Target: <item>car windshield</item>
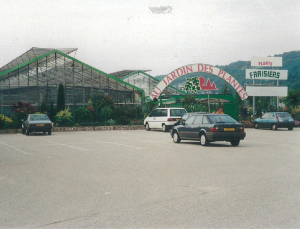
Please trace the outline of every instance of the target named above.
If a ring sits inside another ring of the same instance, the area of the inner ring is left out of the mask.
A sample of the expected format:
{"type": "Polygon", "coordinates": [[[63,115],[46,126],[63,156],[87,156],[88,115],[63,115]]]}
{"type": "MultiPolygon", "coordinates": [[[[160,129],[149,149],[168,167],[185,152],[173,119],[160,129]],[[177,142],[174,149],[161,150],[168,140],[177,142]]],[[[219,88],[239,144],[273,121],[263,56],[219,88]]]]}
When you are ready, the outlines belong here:
{"type": "Polygon", "coordinates": [[[30,121],[42,121],[49,120],[48,116],[46,115],[30,115],[30,121]]]}
{"type": "Polygon", "coordinates": [[[227,115],[210,115],[209,118],[210,119],[212,123],[236,123],[238,122],[229,116],[227,115]]]}
{"type": "Polygon", "coordinates": [[[184,114],[181,119],[181,120],[185,121],[189,116],[189,114],[184,114]]]}

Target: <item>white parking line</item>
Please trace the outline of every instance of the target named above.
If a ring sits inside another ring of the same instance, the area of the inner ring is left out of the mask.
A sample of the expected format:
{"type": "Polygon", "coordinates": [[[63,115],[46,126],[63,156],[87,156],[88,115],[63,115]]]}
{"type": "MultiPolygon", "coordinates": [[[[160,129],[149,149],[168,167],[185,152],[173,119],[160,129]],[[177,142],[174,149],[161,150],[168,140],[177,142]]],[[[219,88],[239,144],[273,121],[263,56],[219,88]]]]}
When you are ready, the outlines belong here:
{"type": "Polygon", "coordinates": [[[246,140],[245,142],[253,143],[258,144],[272,145],[276,145],[286,147],[290,146],[290,145],[278,143],[272,143],[264,142],[254,141],[250,141],[246,140]]]}
{"type": "Polygon", "coordinates": [[[121,137],[123,139],[128,139],[142,142],[146,142],[155,143],[159,143],[159,141],[154,141],[139,139],[135,139],[131,138],[121,137]]]}
{"type": "Polygon", "coordinates": [[[79,149],[80,150],[84,150],[84,151],[88,149],[85,149],[77,147],[64,144],[51,141],[47,140],[45,140],[45,141],[59,145],[66,146],[72,148],[79,149]]]}
{"type": "Polygon", "coordinates": [[[4,143],[2,142],[0,142],[0,144],[7,146],[16,150],[24,154],[30,154],[32,153],[28,153],[19,149],[12,146],[4,143]]]}
{"type": "Polygon", "coordinates": [[[140,147],[133,146],[122,144],[111,142],[107,142],[96,140],[90,139],[86,139],[86,140],[98,142],[107,144],[111,144],[116,145],[129,147],[139,149],[143,149],[140,147]]]}

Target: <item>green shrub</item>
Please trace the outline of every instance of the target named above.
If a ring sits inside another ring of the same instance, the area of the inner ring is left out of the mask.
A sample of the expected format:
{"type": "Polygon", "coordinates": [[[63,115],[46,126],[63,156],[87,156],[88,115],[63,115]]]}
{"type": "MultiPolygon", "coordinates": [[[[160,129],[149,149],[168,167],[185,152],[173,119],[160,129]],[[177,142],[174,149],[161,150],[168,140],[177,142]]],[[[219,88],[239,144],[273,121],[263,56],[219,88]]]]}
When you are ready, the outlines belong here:
{"type": "Polygon", "coordinates": [[[107,121],[107,125],[112,126],[116,125],[116,121],[112,119],[111,119],[107,121]]]}
{"type": "Polygon", "coordinates": [[[87,122],[91,122],[93,117],[92,114],[92,113],[89,109],[84,107],[79,107],[81,108],[76,109],[75,114],[75,121],[78,123],[87,122]]]}
{"type": "Polygon", "coordinates": [[[106,114],[106,119],[111,118],[111,117],[113,113],[113,109],[110,107],[105,107],[101,109],[101,111],[100,115],[103,120],[105,117],[105,112],[106,114]]]}
{"type": "Polygon", "coordinates": [[[59,112],[58,112],[54,118],[55,122],[57,126],[72,126],[73,124],[73,117],[69,107],[67,108],[66,109],[59,112]]]}
{"type": "Polygon", "coordinates": [[[138,119],[136,120],[132,120],[130,123],[130,125],[143,125],[143,121],[145,120],[142,119],[138,119]]]}
{"type": "Polygon", "coordinates": [[[296,120],[300,120],[300,106],[296,106],[291,108],[291,113],[292,117],[296,120]]]}
{"type": "Polygon", "coordinates": [[[130,118],[129,118],[125,116],[121,116],[117,118],[116,121],[118,125],[129,125],[131,121],[130,118]]]}
{"type": "Polygon", "coordinates": [[[12,119],[13,123],[12,122],[11,127],[16,128],[21,128],[22,124],[22,120],[24,120],[25,119],[27,114],[28,114],[28,112],[26,108],[18,108],[17,107],[16,112],[13,113],[12,119]]]}
{"type": "Polygon", "coordinates": [[[4,127],[8,128],[12,126],[13,122],[12,118],[10,118],[2,114],[0,114],[0,128],[4,128],[4,127]]]}
{"type": "Polygon", "coordinates": [[[65,99],[64,88],[63,84],[59,84],[57,96],[57,111],[61,111],[65,109],[65,99]]]}
{"type": "Polygon", "coordinates": [[[99,126],[102,124],[99,122],[84,122],[80,123],[76,123],[76,126],[99,126]]]}

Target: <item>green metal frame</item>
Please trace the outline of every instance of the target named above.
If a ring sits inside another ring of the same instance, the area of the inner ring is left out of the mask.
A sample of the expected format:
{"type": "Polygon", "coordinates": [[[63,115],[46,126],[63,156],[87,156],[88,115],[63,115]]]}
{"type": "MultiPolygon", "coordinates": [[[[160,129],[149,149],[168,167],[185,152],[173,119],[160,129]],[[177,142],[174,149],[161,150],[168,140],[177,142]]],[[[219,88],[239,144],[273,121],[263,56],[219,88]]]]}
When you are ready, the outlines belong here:
{"type": "Polygon", "coordinates": [[[95,68],[68,55],[58,50],[53,50],[49,52],[33,59],[29,61],[23,63],[19,65],[8,70],[4,71],[0,73],[0,79],[6,75],[9,77],[9,73],[20,68],[30,64],[38,61],[39,60],[51,55],[52,54],[57,53],[64,57],[69,59],[90,69],[105,76],[130,87],[142,93],[142,102],[146,101],[145,100],[145,91],[135,86],[121,80],[102,71],[95,68]]]}
{"type": "MultiPolygon", "coordinates": [[[[236,98],[231,94],[210,94],[209,97],[211,99],[223,99],[229,101],[229,103],[224,103],[224,113],[227,114],[236,120],[239,121],[239,117],[238,102],[236,98]]],[[[196,97],[196,99],[207,99],[208,97],[208,95],[202,94],[200,95],[195,95],[196,97]]],[[[185,96],[179,95],[170,95],[171,98],[181,99],[185,98],[185,96]]]]}

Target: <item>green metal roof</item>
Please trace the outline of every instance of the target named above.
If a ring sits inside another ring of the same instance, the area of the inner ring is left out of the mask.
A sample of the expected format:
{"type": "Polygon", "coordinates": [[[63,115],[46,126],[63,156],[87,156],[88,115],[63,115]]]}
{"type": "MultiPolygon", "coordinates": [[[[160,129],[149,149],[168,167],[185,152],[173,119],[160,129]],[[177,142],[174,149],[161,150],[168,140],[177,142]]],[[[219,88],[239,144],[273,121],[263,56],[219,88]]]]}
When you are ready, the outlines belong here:
{"type": "MultiPolygon", "coordinates": [[[[16,67],[24,63],[34,59],[50,52],[54,50],[56,50],[52,48],[40,48],[34,47],[32,48],[20,56],[13,60],[7,64],[0,68],[0,73],[4,72],[5,71],[16,67]]],[[[63,53],[68,54],[73,53],[71,52],[77,51],[77,48],[66,48],[62,49],[56,49],[63,53]]]]}
{"type": "MultiPolygon", "coordinates": [[[[30,64],[30,68],[33,69],[39,66],[39,68],[43,68],[43,71],[51,75],[54,79],[54,67],[55,65],[54,60],[54,56],[56,52],[60,56],[59,61],[56,65],[59,72],[60,70],[60,75],[66,74],[70,74],[71,68],[74,61],[76,72],[77,74],[81,69],[85,68],[84,70],[86,75],[89,76],[90,73],[86,70],[88,69],[93,71],[97,73],[103,77],[109,78],[113,80],[117,83],[120,83],[115,85],[111,82],[110,86],[113,89],[117,89],[122,85],[130,87],[142,92],[144,94],[143,90],[135,86],[125,82],[117,78],[97,69],[78,60],[70,56],[59,50],[52,50],[48,49],[49,52],[45,53],[40,56],[34,58],[33,59],[34,55],[30,56],[32,58],[18,65],[0,72],[0,81],[16,75],[16,71],[22,72],[26,71],[25,67],[30,64]],[[66,71],[63,65],[66,61],[68,63],[66,71]]],[[[80,72],[78,79],[80,82],[82,74],[80,72]]],[[[103,81],[105,79],[100,79],[103,81]]],[[[11,62],[18,63],[13,61],[11,62]]]]}
{"type": "Polygon", "coordinates": [[[125,78],[127,76],[135,72],[141,71],[143,72],[147,72],[152,70],[123,70],[121,71],[116,72],[112,73],[108,73],[113,76],[114,76],[119,79],[125,78]]]}

